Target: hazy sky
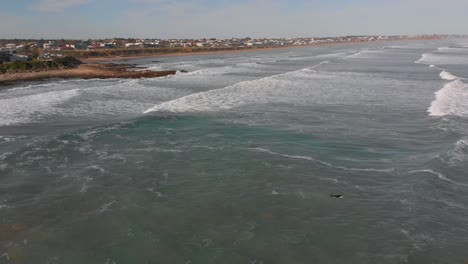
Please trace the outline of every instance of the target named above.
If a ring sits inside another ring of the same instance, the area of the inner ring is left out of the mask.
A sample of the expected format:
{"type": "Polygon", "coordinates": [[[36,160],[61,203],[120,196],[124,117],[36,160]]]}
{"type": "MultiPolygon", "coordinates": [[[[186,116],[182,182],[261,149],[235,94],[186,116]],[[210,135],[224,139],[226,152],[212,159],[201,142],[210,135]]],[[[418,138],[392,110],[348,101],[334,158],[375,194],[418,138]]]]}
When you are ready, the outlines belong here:
{"type": "Polygon", "coordinates": [[[391,35],[396,34],[468,33],[468,0],[307,0],[150,0],[1,0],[0,11],[0,38],[77,38],[134,37],[161,38],[191,38],[214,37],[220,38],[241,37],[276,37],[327,36],[369,34],[391,35]]]}

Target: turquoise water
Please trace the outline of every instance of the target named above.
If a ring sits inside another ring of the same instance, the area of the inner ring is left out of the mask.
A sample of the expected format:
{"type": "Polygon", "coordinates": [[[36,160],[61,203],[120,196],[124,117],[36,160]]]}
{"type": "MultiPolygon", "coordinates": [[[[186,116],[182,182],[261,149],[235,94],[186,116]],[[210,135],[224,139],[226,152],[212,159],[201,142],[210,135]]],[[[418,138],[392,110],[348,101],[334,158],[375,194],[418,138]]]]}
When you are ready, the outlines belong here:
{"type": "Polygon", "coordinates": [[[133,80],[55,80],[44,83],[23,84],[0,92],[0,263],[355,263],[462,263],[468,259],[468,199],[465,194],[468,188],[468,98],[466,87],[468,48],[462,39],[433,42],[407,42],[283,50],[255,53],[166,58],[162,61],[142,60],[133,62],[156,69],[188,70],[189,73],[164,78],[133,80]],[[332,199],[329,194],[342,194],[344,199],[332,199]]]}

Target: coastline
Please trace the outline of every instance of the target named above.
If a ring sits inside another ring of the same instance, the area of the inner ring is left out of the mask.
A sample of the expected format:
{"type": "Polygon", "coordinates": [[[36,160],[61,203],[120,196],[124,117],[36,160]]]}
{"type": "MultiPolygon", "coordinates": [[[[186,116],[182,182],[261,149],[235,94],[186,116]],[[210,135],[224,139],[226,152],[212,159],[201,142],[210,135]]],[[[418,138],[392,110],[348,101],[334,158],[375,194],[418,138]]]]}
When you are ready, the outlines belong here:
{"type": "MultiPolygon", "coordinates": [[[[292,48],[296,48],[300,46],[290,46],[286,47],[280,47],[258,48],[249,49],[227,50],[214,51],[186,52],[163,53],[159,54],[151,53],[138,55],[122,56],[115,56],[83,58],[78,58],[85,63],[99,63],[117,61],[127,61],[136,59],[149,58],[177,57],[190,56],[199,56],[215,54],[219,54],[246,53],[266,51],[285,49],[292,48]]],[[[299,47],[305,47],[304,45],[299,47]]]]}
{"type": "Polygon", "coordinates": [[[432,38],[418,38],[406,39],[384,40],[378,40],[370,42],[366,41],[326,43],[319,43],[308,45],[285,46],[273,47],[267,47],[259,48],[261,47],[251,48],[243,48],[235,50],[205,51],[178,52],[170,53],[159,53],[161,54],[150,53],[137,55],[123,56],[90,57],[85,58],[83,57],[77,57],[85,63],[97,63],[125,61],[147,58],[181,57],[186,56],[199,56],[217,54],[226,54],[247,53],[279,50],[318,47],[340,46],[343,45],[369,44],[390,42],[405,41],[435,40],[442,39],[439,37],[434,37],[432,38]]]}
{"type": "Polygon", "coordinates": [[[53,78],[70,79],[75,78],[88,79],[92,79],[96,78],[100,79],[121,78],[125,79],[148,78],[167,76],[176,74],[177,71],[152,71],[148,70],[136,71],[130,71],[127,69],[135,67],[128,65],[121,65],[98,63],[93,64],[90,63],[84,64],[72,69],[52,70],[48,71],[28,72],[18,73],[0,74],[0,87],[13,85],[19,82],[34,81],[42,81],[53,78]]]}
{"type": "Polygon", "coordinates": [[[110,62],[120,62],[138,59],[151,58],[178,57],[185,56],[199,56],[217,54],[222,55],[222,54],[245,53],[302,48],[321,47],[345,45],[367,44],[402,41],[433,40],[441,39],[437,37],[432,38],[420,38],[404,39],[368,41],[352,42],[322,43],[310,45],[286,46],[276,47],[248,48],[232,50],[208,51],[200,51],[165,53],[158,54],[152,53],[127,56],[114,56],[83,58],[78,58],[83,64],[75,68],[43,71],[11,73],[0,74],[0,86],[12,86],[19,82],[36,81],[43,81],[54,78],[69,79],[73,78],[90,79],[96,78],[100,79],[119,78],[127,79],[148,78],[153,78],[177,74],[175,70],[169,71],[153,71],[149,70],[133,71],[128,70],[135,67],[131,65],[121,64],[114,64],[110,62]]]}

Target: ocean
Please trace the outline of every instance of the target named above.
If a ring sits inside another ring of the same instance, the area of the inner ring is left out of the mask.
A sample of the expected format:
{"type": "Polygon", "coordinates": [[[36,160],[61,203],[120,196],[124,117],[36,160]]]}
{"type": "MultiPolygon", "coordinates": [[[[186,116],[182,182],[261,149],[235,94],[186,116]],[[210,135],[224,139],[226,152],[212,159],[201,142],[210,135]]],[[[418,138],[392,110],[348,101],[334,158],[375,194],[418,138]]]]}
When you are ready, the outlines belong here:
{"type": "Polygon", "coordinates": [[[468,61],[468,39],[449,39],[297,48],[252,52],[140,59],[129,62],[155,70],[187,70],[172,76],[151,79],[59,80],[19,84],[0,91],[0,263],[70,263],[74,264],[173,263],[259,263],[466,263],[468,259],[468,61]],[[343,195],[342,200],[329,195],[343,195]]]}

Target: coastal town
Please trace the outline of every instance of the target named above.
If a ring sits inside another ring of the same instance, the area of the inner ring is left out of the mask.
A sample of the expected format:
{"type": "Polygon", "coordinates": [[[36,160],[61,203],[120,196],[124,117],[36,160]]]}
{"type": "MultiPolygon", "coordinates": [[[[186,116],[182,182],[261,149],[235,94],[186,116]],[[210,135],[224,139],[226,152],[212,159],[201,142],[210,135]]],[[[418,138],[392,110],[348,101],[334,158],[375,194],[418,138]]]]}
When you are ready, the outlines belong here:
{"type": "Polygon", "coordinates": [[[174,49],[173,52],[186,52],[207,51],[262,48],[289,47],[300,46],[311,46],[324,44],[353,43],[421,39],[428,39],[452,37],[458,36],[438,35],[412,35],[406,36],[398,35],[396,36],[350,36],[318,38],[267,38],[255,39],[248,37],[242,38],[220,39],[213,38],[193,39],[146,39],[124,38],[100,39],[76,40],[68,40],[62,39],[56,40],[42,39],[38,40],[0,39],[0,63],[19,61],[38,60],[48,60],[58,57],[70,55],[75,55],[79,50],[78,57],[99,56],[99,51],[120,51],[124,56],[126,52],[138,50],[140,51],[149,50],[156,52],[160,50],[167,53],[174,49]]]}
{"type": "Polygon", "coordinates": [[[244,52],[283,48],[352,44],[391,41],[431,40],[462,36],[444,35],[416,35],[414,36],[353,36],[322,38],[270,38],[254,39],[249,37],[243,38],[219,39],[214,38],[206,39],[143,39],[125,38],[77,40],[53,39],[27,40],[0,40],[0,86],[14,85],[16,82],[44,80],[52,78],[98,78],[102,79],[113,78],[148,78],[172,75],[178,72],[184,73],[185,69],[171,69],[167,71],[155,71],[148,69],[139,69],[135,70],[135,66],[131,64],[113,63],[117,60],[128,60],[134,58],[139,58],[169,55],[180,55],[203,54],[217,52],[244,52]]]}

